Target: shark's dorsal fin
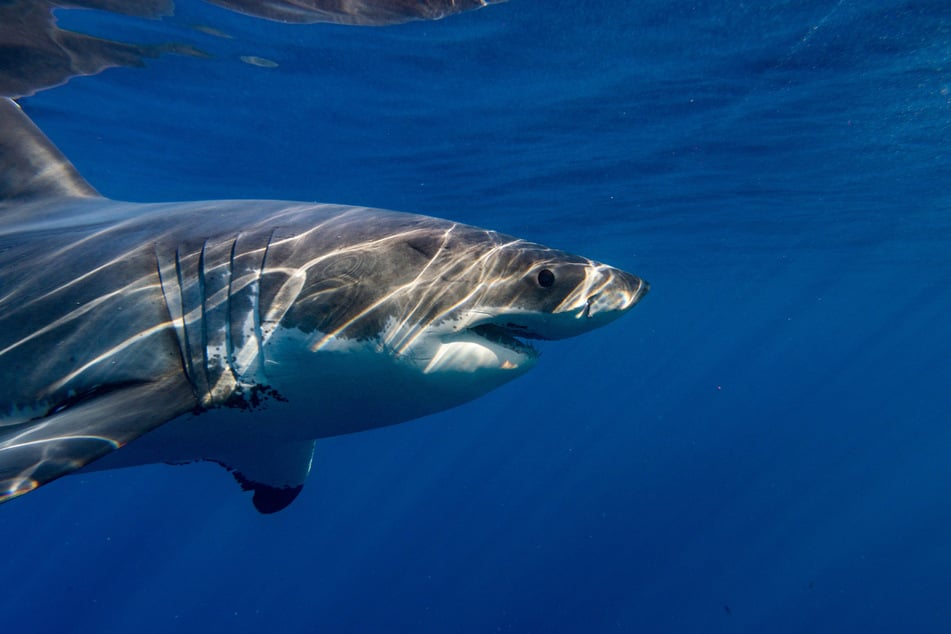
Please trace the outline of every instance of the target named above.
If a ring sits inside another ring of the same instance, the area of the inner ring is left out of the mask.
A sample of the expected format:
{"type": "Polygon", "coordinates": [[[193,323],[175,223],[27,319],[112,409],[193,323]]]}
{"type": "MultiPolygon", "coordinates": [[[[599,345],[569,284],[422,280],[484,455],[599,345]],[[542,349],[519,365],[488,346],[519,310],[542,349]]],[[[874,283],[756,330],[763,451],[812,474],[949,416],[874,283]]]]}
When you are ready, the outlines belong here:
{"type": "Polygon", "coordinates": [[[100,194],[83,179],[75,168],[20,108],[18,104],[8,98],[0,98],[0,202],[13,199],[21,200],[60,197],[94,197],[100,194]]]}

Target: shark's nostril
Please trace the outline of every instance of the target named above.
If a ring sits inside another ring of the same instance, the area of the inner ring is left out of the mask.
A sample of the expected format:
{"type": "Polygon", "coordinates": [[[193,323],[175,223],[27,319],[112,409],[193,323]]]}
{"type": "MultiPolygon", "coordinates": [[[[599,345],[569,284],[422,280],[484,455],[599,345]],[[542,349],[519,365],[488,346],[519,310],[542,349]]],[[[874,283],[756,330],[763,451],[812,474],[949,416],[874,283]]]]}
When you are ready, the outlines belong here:
{"type": "Polygon", "coordinates": [[[583,316],[588,319],[591,315],[591,310],[593,305],[599,296],[601,294],[595,294],[588,298],[585,306],[583,312],[583,316]]]}

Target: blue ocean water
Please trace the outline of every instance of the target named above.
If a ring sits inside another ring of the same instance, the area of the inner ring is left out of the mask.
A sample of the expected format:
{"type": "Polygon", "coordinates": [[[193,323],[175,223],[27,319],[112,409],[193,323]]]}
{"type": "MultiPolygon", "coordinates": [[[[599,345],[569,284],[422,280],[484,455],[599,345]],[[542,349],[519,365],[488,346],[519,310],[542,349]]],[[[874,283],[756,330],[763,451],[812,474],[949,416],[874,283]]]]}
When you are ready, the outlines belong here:
{"type": "Polygon", "coordinates": [[[110,70],[22,100],[26,110],[100,191],[113,198],[143,201],[241,197],[332,201],[427,213],[496,229],[603,260],[651,280],[652,293],[623,320],[583,337],[546,344],[536,370],[476,402],[417,422],[319,442],[314,470],[298,501],[276,516],[259,516],[225,471],[214,465],[157,466],[68,477],[0,508],[0,540],[9,546],[0,568],[0,632],[117,632],[487,632],[932,632],[951,628],[951,426],[951,5],[940,1],[670,2],[623,3],[515,0],[440,21],[379,28],[283,25],[240,16],[193,0],[180,0],[175,17],[153,22],[84,11],[58,11],[62,26],[137,42],[188,41],[213,54],[212,60],[167,55],[140,68],[110,70]],[[275,61],[273,69],[241,62],[248,54],[275,61]],[[213,25],[230,40],[193,29],[213,25]]]}

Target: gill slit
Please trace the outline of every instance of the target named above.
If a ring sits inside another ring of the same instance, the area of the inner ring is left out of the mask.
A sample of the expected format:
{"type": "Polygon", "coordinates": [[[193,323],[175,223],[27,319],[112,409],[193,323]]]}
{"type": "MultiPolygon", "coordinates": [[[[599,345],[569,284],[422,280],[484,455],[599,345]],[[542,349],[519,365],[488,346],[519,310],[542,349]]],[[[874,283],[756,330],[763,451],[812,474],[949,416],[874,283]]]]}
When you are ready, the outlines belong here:
{"type": "Polygon", "coordinates": [[[209,372],[208,345],[208,323],[206,301],[205,256],[208,240],[203,240],[199,256],[198,269],[198,286],[200,306],[200,335],[202,366],[205,377],[206,392],[205,399],[210,403],[212,398],[213,378],[209,372]]]}
{"type": "Polygon", "coordinates": [[[236,382],[240,382],[240,377],[234,364],[235,358],[234,343],[232,339],[232,295],[234,276],[234,266],[237,243],[241,236],[240,232],[232,241],[229,257],[228,272],[228,284],[225,302],[225,316],[224,323],[226,352],[225,350],[226,361],[233,378],[236,382]]]}
{"type": "MultiPolygon", "coordinates": [[[[165,304],[166,310],[169,316],[169,322],[172,326],[173,332],[175,331],[175,321],[180,320],[182,333],[185,333],[185,327],[184,312],[179,309],[180,316],[176,317],[173,313],[168,294],[167,283],[171,285],[171,280],[166,280],[163,274],[162,259],[159,254],[159,246],[156,242],[154,245],[156,265],[160,286],[165,304]]],[[[195,385],[192,381],[186,352],[187,348],[183,349],[183,342],[176,333],[176,341],[178,344],[179,354],[183,373],[191,385],[195,385]]],[[[180,302],[184,300],[181,286],[181,277],[178,260],[177,251],[176,252],[176,275],[178,283],[178,293],[180,302]]]]}
{"type": "MultiPolygon", "coordinates": [[[[182,352],[186,375],[193,388],[197,391],[196,374],[192,357],[187,324],[187,305],[184,290],[184,283],[180,251],[180,247],[176,247],[175,252],[175,268],[182,310],[181,309],[182,332],[184,348],[182,352]]],[[[202,400],[202,395],[197,395],[200,401],[202,400]]]]}
{"type": "Polygon", "coordinates": [[[275,227],[271,231],[268,237],[267,241],[261,261],[260,270],[257,277],[257,291],[254,295],[254,307],[253,311],[254,319],[254,334],[258,350],[260,362],[259,366],[262,373],[262,379],[267,379],[267,370],[263,334],[261,325],[262,321],[261,303],[262,283],[265,273],[269,251],[273,241],[277,228],[275,227]]]}

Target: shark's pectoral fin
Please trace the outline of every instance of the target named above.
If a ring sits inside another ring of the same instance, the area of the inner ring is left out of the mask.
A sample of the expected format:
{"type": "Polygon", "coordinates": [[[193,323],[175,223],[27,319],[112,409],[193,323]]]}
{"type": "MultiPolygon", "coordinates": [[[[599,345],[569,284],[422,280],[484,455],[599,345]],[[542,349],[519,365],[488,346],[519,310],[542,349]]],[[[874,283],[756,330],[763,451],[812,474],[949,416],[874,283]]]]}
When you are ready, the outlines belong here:
{"type": "Polygon", "coordinates": [[[239,471],[232,471],[235,479],[245,491],[253,491],[252,502],[257,510],[263,514],[270,514],[284,509],[294,501],[302,489],[303,484],[274,486],[264,483],[251,480],[247,478],[239,471]]]}
{"type": "Polygon", "coordinates": [[[244,491],[253,491],[252,503],[261,514],[275,513],[287,507],[299,494],[311,469],[315,443],[312,439],[305,441],[256,444],[252,447],[230,450],[227,455],[212,459],[229,470],[244,491]]]}
{"type": "Polygon", "coordinates": [[[92,392],[63,404],[44,417],[0,431],[0,502],[19,496],[84,466],[137,438],[194,406],[194,394],[185,382],[165,383],[147,382],[101,386],[92,392]]]}

